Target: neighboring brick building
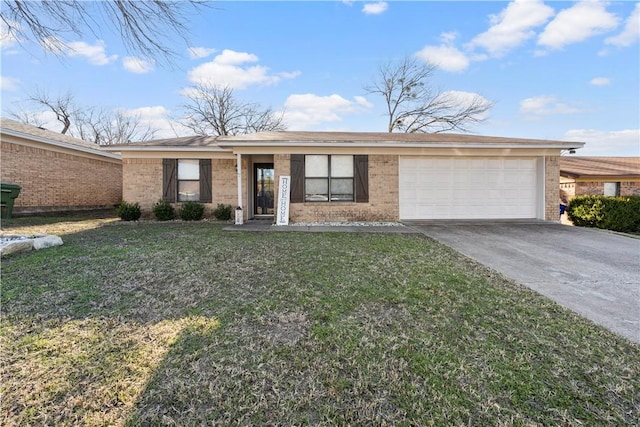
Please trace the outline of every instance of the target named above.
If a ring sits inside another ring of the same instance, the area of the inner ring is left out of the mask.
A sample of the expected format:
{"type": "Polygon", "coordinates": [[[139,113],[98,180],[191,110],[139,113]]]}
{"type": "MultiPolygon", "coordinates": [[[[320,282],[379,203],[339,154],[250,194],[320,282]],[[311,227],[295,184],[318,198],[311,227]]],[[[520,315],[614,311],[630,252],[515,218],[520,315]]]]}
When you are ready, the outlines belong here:
{"type": "Polygon", "coordinates": [[[1,142],[0,159],[1,181],[21,185],[21,192],[14,205],[13,213],[28,213],[50,211],[60,211],[112,207],[122,200],[122,163],[120,155],[104,151],[99,146],[65,135],[18,122],[13,120],[2,118],[0,122],[0,138],[1,142]]]}
{"type": "Polygon", "coordinates": [[[640,157],[596,157],[562,156],[560,160],[560,193],[561,201],[566,205],[574,196],[585,195],[596,195],[619,196],[640,195],[640,157]]]}
{"type": "Polygon", "coordinates": [[[121,153],[123,160],[123,200],[139,203],[148,216],[154,202],[164,199],[178,205],[183,201],[199,200],[210,210],[219,203],[242,207],[244,219],[274,217],[280,176],[290,176],[290,196],[289,217],[292,222],[355,221],[384,221],[438,219],[538,219],[558,221],[559,161],[561,151],[579,148],[584,143],[453,134],[422,134],[323,132],[264,132],[249,135],[212,137],[185,137],[108,147],[107,150],[121,153]]]}

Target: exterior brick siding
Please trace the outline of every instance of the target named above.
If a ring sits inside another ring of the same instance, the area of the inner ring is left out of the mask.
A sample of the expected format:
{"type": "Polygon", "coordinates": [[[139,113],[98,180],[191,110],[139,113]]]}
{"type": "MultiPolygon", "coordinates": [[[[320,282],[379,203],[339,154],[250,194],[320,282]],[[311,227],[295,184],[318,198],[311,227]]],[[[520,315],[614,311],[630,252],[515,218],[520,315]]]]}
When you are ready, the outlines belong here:
{"type": "MultiPolygon", "coordinates": [[[[604,195],[604,181],[579,181],[574,183],[575,191],[574,195],[604,195]]],[[[620,196],[640,195],[640,181],[617,181],[612,179],[612,180],[606,182],[620,182],[620,196]]]]}
{"type": "MultiPolygon", "coordinates": [[[[368,160],[369,182],[369,203],[346,202],[332,203],[321,202],[291,203],[290,208],[290,222],[355,221],[395,221],[399,220],[398,161],[399,157],[395,155],[370,155],[368,160]]],[[[290,175],[290,155],[274,155],[274,165],[276,173],[276,187],[281,175],[290,175]]]]}
{"type": "Polygon", "coordinates": [[[545,214],[544,219],[548,221],[560,221],[559,206],[560,195],[559,180],[560,169],[559,156],[547,156],[545,159],[545,214]]]}
{"type": "Polygon", "coordinates": [[[162,159],[135,159],[123,159],[123,200],[132,203],[136,202],[140,204],[141,209],[146,216],[151,215],[151,211],[152,205],[162,197],[163,169],[162,159]]]}
{"type": "MultiPolygon", "coordinates": [[[[152,159],[129,158],[123,160],[123,200],[139,203],[144,217],[152,217],[152,205],[162,198],[163,170],[162,158],[152,159]]],[[[232,159],[212,159],[212,190],[213,194],[212,203],[205,203],[205,216],[209,216],[212,210],[219,204],[229,204],[235,208],[237,204],[237,178],[235,165],[236,161],[232,159]]],[[[243,161],[243,178],[246,182],[246,162],[243,161]]],[[[243,190],[246,195],[246,184],[243,184],[243,190]]],[[[180,203],[175,203],[174,207],[179,208],[180,203]]],[[[180,158],[175,156],[166,156],[172,158],[180,158]]]]}
{"type": "MultiPolygon", "coordinates": [[[[368,161],[369,195],[369,202],[363,203],[348,202],[342,203],[312,202],[290,204],[290,222],[358,221],[399,221],[399,155],[369,155],[368,161]]],[[[162,197],[162,159],[123,159],[123,200],[140,203],[144,216],[151,216],[152,205],[162,197]]],[[[236,159],[212,159],[212,178],[213,202],[205,205],[209,211],[216,207],[218,203],[229,204],[235,208],[237,204],[237,192],[236,159]]],[[[545,219],[551,221],[559,221],[559,156],[549,156],[544,158],[545,172],[544,180],[546,188],[544,212],[545,219]]],[[[279,176],[290,175],[290,154],[274,154],[273,158],[275,173],[275,194],[278,194],[279,176]]],[[[244,203],[246,204],[249,160],[247,156],[243,156],[242,166],[244,203]]],[[[250,218],[248,206],[244,206],[244,219],[250,218]]]]}
{"type": "Polygon", "coordinates": [[[123,185],[122,176],[122,165],[119,159],[106,158],[102,160],[95,156],[79,154],[78,155],[2,141],[1,148],[1,181],[21,185],[21,193],[14,203],[14,213],[22,213],[111,207],[121,202],[123,185]]]}

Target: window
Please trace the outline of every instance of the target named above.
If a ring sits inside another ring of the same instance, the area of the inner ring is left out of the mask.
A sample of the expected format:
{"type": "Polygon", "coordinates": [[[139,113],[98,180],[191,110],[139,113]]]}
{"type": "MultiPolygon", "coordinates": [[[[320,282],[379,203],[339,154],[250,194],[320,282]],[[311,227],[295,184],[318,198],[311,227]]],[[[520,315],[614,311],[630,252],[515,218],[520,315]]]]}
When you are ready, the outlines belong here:
{"type": "Polygon", "coordinates": [[[339,156],[308,156],[301,154],[291,154],[290,160],[291,188],[290,199],[291,203],[303,203],[307,200],[307,175],[309,177],[309,183],[310,187],[316,186],[323,191],[315,193],[316,198],[321,198],[325,201],[329,201],[330,181],[333,182],[334,190],[332,194],[334,197],[342,192],[339,187],[351,178],[353,182],[348,188],[352,193],[351,199],[357,203],[369,203],[369,155],[339,156]],[[352,164],[353,171],[350,177],[338,177],[341,163],[347,163],[352,164]],[[308,157],[312,171],[306,174],[306,161],[308,157]],[[329,174],[329,166],[333,166],[333,174],[329,174]],[[323,176],[311,176],[321,172],[323,176]],[[352,158],[352,162],[346,160],[352,158]],[[343,182],[339,180],[347,178],[343,182]]]}
{"type": "Polygon", "coordinates": [[[199,201],[200,199],[199,183],[200,179],[199,172],[199,160],[184,160],[180,159],[178,162],[178,202],[191,201],[199,201]]]}
{"type": "Polygon", "coordinates": [[[172,202],[198,201],[204,203],[212,203],[212,163],[211,159],[163,159],[163,199],[172,202]]]}
{"type": "Polygon", "coordinates": [[[607,196],[619,196],[620,194],[620,183],[618,182],[605,182],[604,185],[604,195],[607,196]]]}
{"type": "Polygon", "coordinates": [[[305,158],[305,201],[311,202],[316,201],[354,201],[354,157],[351,155],[307,155],[305,158]]]}

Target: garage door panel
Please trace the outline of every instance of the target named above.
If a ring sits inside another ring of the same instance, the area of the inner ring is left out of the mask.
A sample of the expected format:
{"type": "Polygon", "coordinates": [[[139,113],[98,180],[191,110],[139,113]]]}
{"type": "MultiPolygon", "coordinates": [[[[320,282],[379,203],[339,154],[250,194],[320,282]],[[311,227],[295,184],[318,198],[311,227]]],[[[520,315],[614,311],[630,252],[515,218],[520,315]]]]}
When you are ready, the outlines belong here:
{"type": "Polygon", "coordinates": [[[413,157],[400,159],[400,195],[400,215],[402,219],[469,219],[536,218],[536,193],[537,171],[536,160],[532,158],[522,159],[500,158],[439,158],[413,157]]]}

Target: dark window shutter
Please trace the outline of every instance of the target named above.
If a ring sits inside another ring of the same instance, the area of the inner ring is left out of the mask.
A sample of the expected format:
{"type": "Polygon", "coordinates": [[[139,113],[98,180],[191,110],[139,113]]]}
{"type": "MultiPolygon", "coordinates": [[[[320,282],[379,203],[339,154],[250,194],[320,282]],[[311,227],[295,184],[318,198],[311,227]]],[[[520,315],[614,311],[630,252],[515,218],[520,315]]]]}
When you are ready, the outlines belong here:
{"type": "Polygon", "coordinates": [[[355,171],[355,201],[365,203],[369,202],[368,170],[368,155],[354,155],[355,171]]]}
{"type": "Polygon", "coordinates": [[[290,203],[300,203],[304,202],[305,174],[305,156],[298,154],[292,154],[290,162],[291,182],[290,197],[290,203]]]}
{"type": "Polygon", "coordinates": [[[200,159],[199,164],[200,191],[200,202],[205,203],[212,203],[212,163],[211,159],[200,159]]]}
{"type": "Polygon", "coordinates": [[[177,167],[178,159],[163,159],[163,199],[172,202],[176,202],[177,188],[177,167]]]}

